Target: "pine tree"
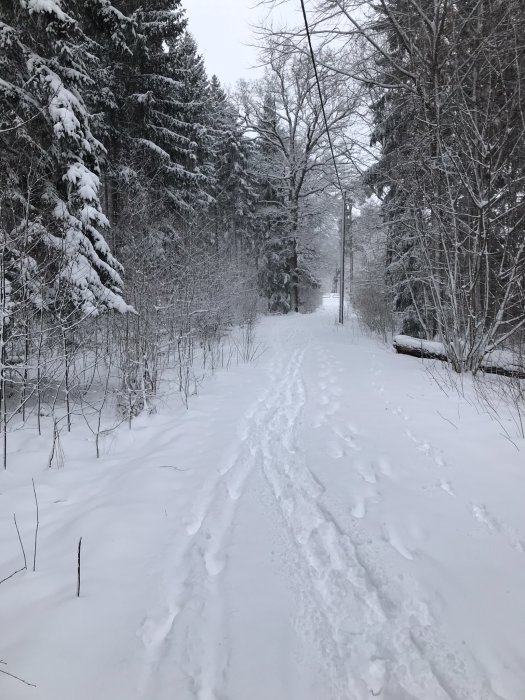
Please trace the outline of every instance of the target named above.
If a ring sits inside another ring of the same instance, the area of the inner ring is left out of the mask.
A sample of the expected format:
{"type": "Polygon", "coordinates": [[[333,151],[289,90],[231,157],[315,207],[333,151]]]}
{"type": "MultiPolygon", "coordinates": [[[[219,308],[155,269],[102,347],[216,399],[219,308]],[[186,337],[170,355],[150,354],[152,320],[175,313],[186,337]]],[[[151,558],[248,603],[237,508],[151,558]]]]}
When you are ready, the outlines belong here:
{"type": "Polygon", "coordinates": [[[195,167],[195,144],[190,135],[191,127],[184,102],[185,74],[182,64],[186,21],[180,0],[149,0],[143,3],[136,0],[119,0],[118,8],[129,17],[133,31],[133,39],[129,52],[121,52],[120,57],[110,53],[107,58],[114,61],[108,87],[109,98],[105,111],[105,117],[109,156],[108,177],[110,183],[107,206],[114,222],[126,221],[127,206],[138,197],[147,197],[152,218],[157,221],[167,216],[169,211],[181,211],[188,208],[187,192],[195,189],[201,179],[195,167]]]}
{"type": "Polygon", "coordinates": [[[96,314],[103,309],[127,310],[121,296],[120,265],[111,253],[104,237],[108,222],[101,210],[99,198],[100,160],[104,150],[102,144],[94,137],[84,96],[94,83],[89,71],[94,59],[92,41],[83,28],[83,5],[71,4],[70,14],[53,1],[28,0],[22,3],[2,2],[2,21],[0,25],[0,139],[2,154],[1,184],[4,197],[1,214],[3,267],[7,282],[15,295],[22,295],[50,310],[66,307],[88,314],[96,314]]]}
{"type": "Polygon", "coordinates": [[[290,236],[289,215],[283,183],[286,173],[286,166],[279,147],[279,124],[274,99],[270,93],[266,93],[263,98],[261,109],[257,116],[256,129],[258,136],[253,154],[253,169],[257,173],[258,185],[258,197],[256,205],[256,216],[255,229],[257,237],[259,287],[268,301],[268,310],[272,313],[286,313],[291,310],[291,277],[289,264],[290,254],[290,236]]]}
{"type": "Polygon", "coordinates": [[[375,124],[372,134],[372,144],[381,146],[381,158],[367,173],[365,181],[379,193],[383,201],[382,212],[388,230],[386,275],[393,294],[393,307],[402,323],[402,332],[415,337],[432,337],[434,332],[435,307],[430,301],[431,295],[425,284],[425,257],[421,247],[421,236],[417,234],[429,224],[421,215],[423,207],[415,198],[414,177],[425,178],[429,171],[422,170],[417,174],[417,163],[430,156],[428,137],[425,131],[424,121],[418,96],[413,94],[410,76],[411,60],[411,48],[388,19],[388,12],[401,21],[400,30],[410,28],[410,34],[415,46],[421,34],[417,11],[404,0],[389,0],[385,6],[384,17],[380,17],[373,28],[385,36],[388,56],[376,55],[377,81],[381,86],[375,90],[372,108],[375,124]]]}
{"type": "Polygon", "coordinates": [[[217,247],[223,242],[235,251],[241,246],[246,250],[253,221],[253,208],[255,199],[252,178],[249,169],[250,143],[243,133],[238,112],[226,95],[217,77],[212,75],[209,88],[209,101],[208,120],[211,145],[211,191],[214,201],[211,208],[214,221],[214,239],[217,247]]]}
{"type": "Polygon", "coordinates": [[[207,193],[208,179],[210,175],[211,139],[208,131],[209,85],[203,58],[198,52],[197,45],[191,33],[185,32],[178,43],[172,45],[167,41],[173,74],[178,77],[180,87],[174,98],[172,106],[180,125],[180,132],[184,140],[184,148],[180,154],[180,165],[192,173],[192,180],[186,183],[185,196],[186,207],[193,210],[208,206],[211,200],[207,193]]]}

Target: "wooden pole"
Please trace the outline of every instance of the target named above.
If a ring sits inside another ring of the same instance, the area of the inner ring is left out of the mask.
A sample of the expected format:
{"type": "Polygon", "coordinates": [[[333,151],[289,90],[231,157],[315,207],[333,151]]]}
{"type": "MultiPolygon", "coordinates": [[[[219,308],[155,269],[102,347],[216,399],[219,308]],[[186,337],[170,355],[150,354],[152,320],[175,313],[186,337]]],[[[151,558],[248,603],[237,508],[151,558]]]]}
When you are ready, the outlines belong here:
{"type": "Polygon", "coordinates": [[[343,210],[341,234],[340,261],[339,309],[339,322],[342,326],[344,323],[344,303],[345,281],[345,254],[346,240],[345,242],[346,234],[346,191],[343,194],[343,210]]]}
{"type": "Polygon", "coordinates": [[[347,220],[348,238],[349,267],[349,276],[350,292],[351,294],[354,275],[354,250],[353,231],[352,208],[352,200],[348,198],[346,209],[346,215],[345,220],[347,220]]]}

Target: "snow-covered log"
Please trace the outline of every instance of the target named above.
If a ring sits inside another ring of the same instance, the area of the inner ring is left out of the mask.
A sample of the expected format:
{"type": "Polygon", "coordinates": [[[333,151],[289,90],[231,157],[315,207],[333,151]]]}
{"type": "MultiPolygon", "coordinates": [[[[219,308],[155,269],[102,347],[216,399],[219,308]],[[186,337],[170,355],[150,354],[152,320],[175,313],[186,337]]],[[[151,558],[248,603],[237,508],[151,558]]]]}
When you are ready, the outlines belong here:
{"type": "MultiPolygon", "coordinates": [[[[447,362],[448,360],[444,345],[440,342],[424,340],[404,335],[396,335],[393,340],[394,347],[397,353],[404,354],[420,358],[435,359],[447,362]]],[[[512,377],[520,379],[525,379],[525,365],[509,350],[497,350],[488,354],[481,364],[481,370],[486,373],[495,374],[512,377]]]]}
{"type": "Polygon", "coordinates": [[[435,359],[447,361],[447,356],[443,344],[439,342],[423,340],[405,335],[396,335],[393,340],[393,344],[396,351],[401,354],[405,354],[421,358],[435,359]]]}
{"type": "Polygon", "coordinates": [[[525,367],[523,362],[513,353],[509,350],[495,350],[487,355],[481,366],[483,372],[513,377],[519,379],[525,379],[525,367]]]}

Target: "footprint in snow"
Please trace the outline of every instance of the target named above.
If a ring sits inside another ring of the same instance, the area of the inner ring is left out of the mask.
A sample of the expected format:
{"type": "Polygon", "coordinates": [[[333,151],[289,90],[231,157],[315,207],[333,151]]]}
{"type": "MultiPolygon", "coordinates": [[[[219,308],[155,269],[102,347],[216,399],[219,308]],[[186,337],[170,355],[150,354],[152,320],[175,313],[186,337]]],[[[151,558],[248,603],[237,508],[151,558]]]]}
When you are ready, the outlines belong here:
{"type": "Polygon", "coordinates": [[[455,496],[455,494],[450,482],[443,480],[441,480],[439,484],[440,488],[451,496],[455,496]]]}
{"type": "Polygon", "coordinates": [[[385,536],[387,541],[401,556],[410,561],[413,560],[413,555],[405,545],[402,540],[398,533],[395,529],[390,526],[386,526],[385,530],[385,536]]]}
{"type": "Polygon", "coordinates": [[[358,450],[360,449],[353,436],[352,431],[348,431],[348,432],[341,428],[337,427],[333,427],[334,433],[345,442],[347,446],[354,450],[358,450]]]}
{"type": "Polygon", "coordinates": [[[357,519],[361,519],[365,517],[366,513],[366,507],[365,500],[360,496],[356,501],[351,511],[351,515],[357,519]]]}
{"type": "Polygon", "coordinates": [[[204,558],[206,569],[209,575],[213,577],[218,575],[222,572],[225,567],[226,563],[226,558],[219,553],[213,551],[209,551],[204,554],[204,558]]]}
{"type": "Polygon", "coordinates": [[[521,553],[525,553],[525,545],[515,530],[507,524],[498,522],[494,516],[489,512],[486,506],[473,504],[471,510],[475,519],[481,524],[491,533],[498,533],[504,536],[508,543],[517,551],[521,553]]]}
{"type": "Polygon", "coordinates": [[[383,475],[389,478],[393,477],[392,476],[392,469],[390,464],[388,460],[387,459],[382,457],[378,461],[378,465],[380,470],[383,475]]]}
{"type": "Polygon", "coordinates": [[[375,697],[380,697],[385,686],[387,673],[387,664],[385,660],[380,658],[372,659],[366,674],[366,682],[372,696],[375,697]]]}
{"type": "Polygon", "coordinates": [[[178,608],[169,606],[166,608],[160,608],[152,612],[148,617],[144,619],[137,633],[142,642],[147,649],[158,646],[165,640],[171,629],[174,621],[178,613],[178,608]]]}
{"type": "Polygon", "coordinates": [[[485,506],[473,504],[472,507],[472,514],[476,520],[487,528],[491,532],[495,532],[497,528],[495,522],[489,514],[485,506]]]}
{"type": "Polygon", "coordinates": [[[334,459],[338,459],[342,458],[345,454],[344,449],[338,444],[334,442],[335,443],[330,443],[328,447],[328,454],[334,459]]]}
{"type": "Polygon", "coordinates": [[[186,532],[189,537],[193,537],[201,529],[204,519],[204,514],[197,514],[193,520],[189,521],[186,525],[186,532]]]}
{"type": "Polygon", "coordinates": [[[330,410],[332,415],[338,412],[340,408],[340,401],[336,398],[332,397],[331,400],[331,408],[330,410]]]}
{"type": "Polygon", "coordinates": [[[407,415],[405,414],[401,408],[397,407],[397,408],[392,409],[392,413],[397,416],[401,418],[405,421],[409,420],[407,415]]]}
{"type": "Polygon", "coordinates": [[[368,466],[362,462],[358,461],[355,464],[356,468],[363,480],[370,484],[377,484],[377,479],[376,475],[372,469],[368,466]]]}

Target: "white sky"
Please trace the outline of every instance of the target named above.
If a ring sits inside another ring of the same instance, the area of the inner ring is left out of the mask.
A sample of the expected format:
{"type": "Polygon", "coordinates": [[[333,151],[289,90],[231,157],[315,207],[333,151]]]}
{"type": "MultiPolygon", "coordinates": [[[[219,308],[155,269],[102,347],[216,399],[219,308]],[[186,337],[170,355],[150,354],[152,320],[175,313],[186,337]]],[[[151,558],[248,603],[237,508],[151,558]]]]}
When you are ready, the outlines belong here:
{"type": "MultiPolygon", "coordinates": [[[[187,9],[188,30],[195,36],[200,52],[205,58],[208,72],[210,76],[215,73],[224,85],[233,84],[240,78],[256,77],[256,70],[251,68],[257,65],[257,56],[255,48],[247,45],[255,43],[250,25],[255,25],[268,13],[256,7],[257,0],[183,0],[183,6],[187,9]]],[[[285,8],[279,11],[279,20],[284,16],[291,18],[292,22],[296,22],[296,13],[290,8],[285,8]]]]}

